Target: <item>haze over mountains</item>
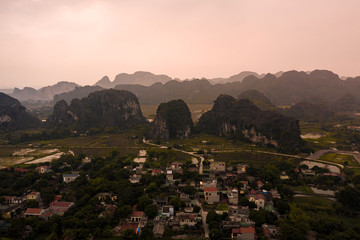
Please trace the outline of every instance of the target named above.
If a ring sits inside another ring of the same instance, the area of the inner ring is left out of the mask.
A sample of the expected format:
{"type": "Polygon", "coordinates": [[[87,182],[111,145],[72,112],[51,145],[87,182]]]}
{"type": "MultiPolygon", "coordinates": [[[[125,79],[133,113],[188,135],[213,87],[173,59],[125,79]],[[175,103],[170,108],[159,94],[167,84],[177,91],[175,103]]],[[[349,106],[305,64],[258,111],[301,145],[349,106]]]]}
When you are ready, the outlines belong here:
{"type": "Polygon", "coordinates": [[[237,98],[242,93],[249,90],[257,90],[265,96],[276,106],[288,106],[303,102],[321,102],[334,103],[338,100],[337,109],[341,109],[341,102],[355,101],[355,105],[349,108],[356,109],[360,99],[360,77],[350,78],[343,80],[335,73],[325,70],[317,70],[310,72],[300,72],[296,71],[280,72],[275,75],[271,74],[262,75],[252,72],[243,72],[228,78],[206,79],[197,79],[181,81],[173,79],[165,75],[157,75],[147,72],[136,72],[133,74],[118,74],[112,82],[106,75],[92,86],[81,87],[75,83],[63,82],[36,90],[31,88],[15,89],[11,96],[23,101],[31,100],[32,101],[53,101],[53,104],[60,100],[65,100],[69,105],[72,99],[85,97],[92,92],[108,88],[131,91],[138,97],[141,104],[158,104],[175,99],[183,99],[185,102],[193,104],[211,104],[221,94],[227,94],[237,98]],[[339,100],[346,95],[351,95],[345,99],[339,100]]]}
{"type": "MultiPolygon", "coordinates": [[[[67,82],[63,81],[51,86],[44,87],[37,90],[31,87],[26,87],[22,89],[14,88],[16,89],[0,89],[0,92],[4,93],[9,94],[20,101],[52,101],[55,95],[56,95],[72,91],[76,88],[81,86],[75,83],[71,82],[67,82]]],[[[156,83],[160,83],[164,84],[169,81],[174,80],[180,81],[179,79],[173,78],[166,75],[158,75],[148,72],[138,71],[132,74],[124,73],[118,74],[112,82],[107,75],[105,76],[98,81],[92,86],[97,86],[99,87],[92,90],[96,90],[104,89],[113,88],[121,84],[129,84],[131,85],[136,84],[144,86],[150,86],[156,83]]],[[[265,74],[260,75],[254,72],[245,71],[228,78],[219,78],[209,79],[209,82],[213,84],[220,83],[224,83],[238,81],[242,81],[246,77],[253,75],[261,79],[265,74]]],[[[87,95],[81,95],[81,97],[87,96],[91,92],[88,85],[84,90],[77,89],[79,94],[87,92],[87,95]]],[[[280,72],[275,75],[281,76],[282,72],[280,72]]]]}

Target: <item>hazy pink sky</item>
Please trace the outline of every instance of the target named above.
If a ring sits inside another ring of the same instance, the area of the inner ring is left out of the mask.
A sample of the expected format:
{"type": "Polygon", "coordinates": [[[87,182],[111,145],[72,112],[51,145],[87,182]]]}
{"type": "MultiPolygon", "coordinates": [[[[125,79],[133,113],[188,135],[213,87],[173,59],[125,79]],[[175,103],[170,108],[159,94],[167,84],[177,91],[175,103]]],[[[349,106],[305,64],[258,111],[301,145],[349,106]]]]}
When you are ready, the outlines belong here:
{"type": "Polygon", "coordinates": [[[117,74],[123,72],[131,73],[141,70],[183,79],[197,77],[228,77],[245,70],[262,73],[292,70],[302,70],[327,69],[335,72],[342,76],[360,76],[360,0],[354,0],[196,0],[39,0],[0,0],[0,88],[29,86],[38,87],[54,84],[59,81],[72,81],[82,85],[94,83],[106,74],[112,79],[117,74]]]}

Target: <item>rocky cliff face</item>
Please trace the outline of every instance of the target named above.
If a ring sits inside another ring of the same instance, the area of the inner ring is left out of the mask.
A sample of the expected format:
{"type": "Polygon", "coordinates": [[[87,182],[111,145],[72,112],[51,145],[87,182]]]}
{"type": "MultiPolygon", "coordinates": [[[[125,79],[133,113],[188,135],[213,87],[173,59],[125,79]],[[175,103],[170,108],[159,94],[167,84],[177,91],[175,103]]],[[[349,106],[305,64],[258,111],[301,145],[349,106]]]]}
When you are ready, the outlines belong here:
{"type": "Polygon", "coordinates": [[[69,106],[64,100],[60,101],[55,104],[53,113],[46,122],[50,127],[54,127],[58,126],[63,127],[69,127],[83,131],[92,128],[100,128],[111,127],[119,129],[125,129],[141,123],[145,123],[145,119],[142,114],[138,100],[136,96],[130,92],[122,90],[115,90],[111,89],[109,90],[105,90],[92,93],[87,97],[80,99],[74,99],[69,106]]]}
{"type": "Polygon", "coordinates": [[[182,100],[173,100],[166,103],[161,103],[157,109],[157,114],[155,120],[149,128],[146,137],[152,139],[157,139],[168,140],[172,138],[184,138],[188,137],[192,134],[193,128],[193,124],[190,111],[186,103],[182,100]]]}
{"type": "Polygon", "coordinates": [[[244,140],[249,140],[252,142],[265,145],[270,144],[282,150],[289,151],[296,151],[302,143],[298,121],[292,118],[283,116],[277,112],[267,111],[262,111],[250,101],[246,99],[237,100],[230,96],[226,95],[220,95],[215,102],[213,109],[203,114],[195,128],[195,132],[203,132],[223,136],[229,136],[244,140]]]}
{"type": "Polygon", "coordinates": [[[40,120],[28,113],[25,108],[21,105],[19,101],[5,94],[0,93],[0,130],[7,131],[13,131],[21,129],[39,127],[41,123],[40,120]]]}

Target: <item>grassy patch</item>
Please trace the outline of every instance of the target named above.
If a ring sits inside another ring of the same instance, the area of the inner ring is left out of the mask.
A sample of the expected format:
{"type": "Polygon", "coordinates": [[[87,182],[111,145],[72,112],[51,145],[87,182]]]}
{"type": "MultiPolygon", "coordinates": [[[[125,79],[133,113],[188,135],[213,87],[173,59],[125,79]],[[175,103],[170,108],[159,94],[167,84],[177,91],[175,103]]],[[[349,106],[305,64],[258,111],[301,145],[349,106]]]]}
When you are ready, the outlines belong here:
{"type": "Polygon", "coordinates": [[[355,166],[359,167],[360,165],[354,158],[352,155],[348,154],[329,153],[328,153],[326,154],[325,154],[320,157],[320,160],[322,160],[330,162],[338,163],[347,166],[345,165],[351,166],[355,166]]]}
{"type": "Polygon", "coordinates": [[[340,204],[336,202],[326,198],[320,197],[295,197],[293,201],[293,202],[301,208],[306,212],[308,213],[325,212],[330,215],[334,215],[335,211],[334,204],[340,204]]]}
{"type": "Polygon", "coordinates": [[[230,152],[214,153],[214,160],[217,161],[226,161],[228,166],[235,165],[239,163],[249,164],[253,164],[255,166],[262,166],[266,164],[274,162],[285,159],[291,159],[296,164],[300,161],[299,159],[295,159],[287,157],[281,156],[271,155],[273,154],[260,153],[245,151],[241,151],[237,152],[230,152]]]}
{"type": "Polygon", "coordinates": [[[302,186],[290,186],[291,190],[298,192],[300,192],[308,194],[312,194],[313,192],[311,188],[309,186],[305,185],[300,185],[302,186]]]}
{"type": "Polygon", "coordinates": [[[225,204],[221,203],[217,205],[216,210],[223,211],[227,211],[228,210],[228,206],[225,204]]]}

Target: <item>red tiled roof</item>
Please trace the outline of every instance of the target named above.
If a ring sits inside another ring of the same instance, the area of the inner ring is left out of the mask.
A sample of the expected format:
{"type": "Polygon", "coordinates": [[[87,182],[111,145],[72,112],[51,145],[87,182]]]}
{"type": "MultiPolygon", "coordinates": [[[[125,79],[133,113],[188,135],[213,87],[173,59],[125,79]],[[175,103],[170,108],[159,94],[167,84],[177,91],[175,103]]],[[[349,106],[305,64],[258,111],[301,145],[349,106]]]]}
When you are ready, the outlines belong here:
{"type": "Polygon", "coordinates": [[[46,212],[44,215],[45,218],[48,218],[53,215],[52,212],[46,212]]]}
{"type": "Polygon", "coordinates": [[[204,192],[217,192],[217,188],[215,187],[204,187],[204,192]]]}
{"type": "Polygon", "coordinates": [[[67,208],[69,208],[72,204],[73,206],[73,202],[54,202],[52,205],[52,207],[67,208]]]}
{"type": "Polygon", "coordinates": [[[57,195],[54,197],[54,201],[58,201],[62,199],[62,195],[57,195]]]}
{"type": "Polygon", "coordinates": [[[31,171],[29,169],[19,168],[14,168],[14,171],[17,172],[25,173],[31,171]]]}
{"type": "Polygon", "coordinates": [[[39,214],[40,215],[43,209],[37,208],[28,208],[26,212],[24,213],[27,214],[39,214]]]}
{"type": "Polygon", "coordinates": [[[248,226],[250,227],[241,227],[240,230],[241,233],[251,233],[255,234],[255,228],[252,226],[248,226]]]}
{"type": "Polygon", "coordinates": [[[7,201],[12,201],[14,197],[15,199],[15,196],[3,196],[3,198],[7,201]]]}
{"type": "Polygon", "coordinates": [[[256,195],[258,193],[254,190],[251,190],[250,193],[252,195],[256,195]]]}
{"type": "Polygon", "coordinates": [[[172,165],[183,165],[183,163],[177,162],[173,162],[172,165]]]}
{"type": "Polygon", "coordinates": [[[143,216],[144,212],[140,211],[133,211],[132,216],[138,217],[143,216]]]}
{"type": "Polygon", "coordinates": [[[39,193],[37,192],[32,192],[28,195],[37,195],[39,193]]]}
{"type": "Polygon", "coordinates": [[[241,233],[239,228],[233,228],[232,231],[233,234],[240,234],[241,233]]]}
{"type": "Polygon", "coordinates": [[[263,194],[258,194],[256,195],[257,199],[263,199],[264,200],[265,199],[263,194]]]}

